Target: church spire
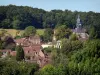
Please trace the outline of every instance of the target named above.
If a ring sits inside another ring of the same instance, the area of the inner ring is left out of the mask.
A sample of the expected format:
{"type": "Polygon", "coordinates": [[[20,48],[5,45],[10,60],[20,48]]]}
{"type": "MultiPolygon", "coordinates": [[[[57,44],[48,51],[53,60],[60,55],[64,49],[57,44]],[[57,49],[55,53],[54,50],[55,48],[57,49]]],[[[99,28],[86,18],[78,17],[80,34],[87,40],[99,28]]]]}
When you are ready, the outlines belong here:
{"type": "Polygon", "coordinates": [[[81,27],[81,23],[80,16],[79,14],[77,18],[76,28],[80,28],[81,27]]]}

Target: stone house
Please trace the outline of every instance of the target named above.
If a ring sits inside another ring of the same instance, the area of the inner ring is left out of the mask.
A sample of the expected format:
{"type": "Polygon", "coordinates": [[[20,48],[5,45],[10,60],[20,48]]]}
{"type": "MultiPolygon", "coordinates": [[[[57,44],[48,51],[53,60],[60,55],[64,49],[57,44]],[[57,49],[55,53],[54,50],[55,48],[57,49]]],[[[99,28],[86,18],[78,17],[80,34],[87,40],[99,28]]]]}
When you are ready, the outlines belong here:
{"type": "Polygon", "coordinates": [[[21,45],[23,48],[25,55],[25,60],[31,62],[29,61],[33,62],[37,62],[40,66],[41,67],[45,64],[46,64],[48,60],[46,55],[44,54],[42,50],[42,45],[41,47],[42,43],[41,45],[41,40],[39,36],[37,34],[36,36],[32,36],[24,38],[18,39],[15,40],[16,44],[17,45],[21,45]]]}

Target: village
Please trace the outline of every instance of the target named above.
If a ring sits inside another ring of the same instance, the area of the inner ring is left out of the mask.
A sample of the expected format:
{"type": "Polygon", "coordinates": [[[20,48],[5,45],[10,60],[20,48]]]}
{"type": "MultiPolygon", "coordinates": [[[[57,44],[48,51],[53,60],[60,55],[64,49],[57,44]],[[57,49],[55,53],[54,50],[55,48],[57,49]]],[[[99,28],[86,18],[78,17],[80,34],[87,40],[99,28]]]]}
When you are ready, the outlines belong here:
{"type": "Polygon", "coordinates": [[[100,75],[100,7],[99,9],[100,4],[100,0],[0,0],[0,75],[100,75]]]}
{"type": "MultiPolygon", "coordinates": [[[[55,34],[56,36],[56,30],[57,29],[53,30],[53,34],[52,41],[50,41],[46,43],[42,41],[39,35],[33,35],[26,37],[15,39],[11,39],[14,41],[10,41],[12,40],[8,37],[9,44],[10,43],[12,42],[15,43],[16,46],[21,45],[24,51],[25,57],[24,55],[25,59],[23,59],[27,62],[32,62],[30,63],[35,62],[38,64],[39,64],[40,67],[42,67],[47,64],[51,63],[52,59],[51,61],[51,56],[45,53],[44,53],[43,49],[46,48],[51,48],[49,47],[53,48],[51,47],[61,49],[61,45],[62,41],[61,40],[57,40],[55,34]]],[[[86,33],[84,28],[82,28],[82,25],[80,21],[80,16],[78,15],[76,22],[76,28],[71,30],[73,34],[77,35],[78,40],[83,41],[87,40],[89,37],[90,36],[86,33]]],[[[2,52],[1,58],[3,59],[7,57],[8,55],[8,54],[12,56],[16,56],[17,51],[13,51],[9,49],[2,49],[4,50],[0,50],[0,52],[2,52]]]]}

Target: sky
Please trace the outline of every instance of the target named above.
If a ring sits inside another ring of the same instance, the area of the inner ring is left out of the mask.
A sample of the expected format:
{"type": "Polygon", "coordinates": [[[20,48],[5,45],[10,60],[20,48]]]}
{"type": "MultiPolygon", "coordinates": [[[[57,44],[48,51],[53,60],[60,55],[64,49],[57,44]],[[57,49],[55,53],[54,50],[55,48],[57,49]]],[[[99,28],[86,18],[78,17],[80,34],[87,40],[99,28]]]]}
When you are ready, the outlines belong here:
{"type": "Polygon", "coordinates": [[[79,11],[89,11],[100,12],[100,0],[0,0],[0,6],[3,5],[7,5],[11,4],[21,6],[19,5],[25,6],[29,6],[35,8],[41,8],[48,11],[55,9],[59,9],[64,10],[66,9],[74,11],[76,10],[79,11]]]}

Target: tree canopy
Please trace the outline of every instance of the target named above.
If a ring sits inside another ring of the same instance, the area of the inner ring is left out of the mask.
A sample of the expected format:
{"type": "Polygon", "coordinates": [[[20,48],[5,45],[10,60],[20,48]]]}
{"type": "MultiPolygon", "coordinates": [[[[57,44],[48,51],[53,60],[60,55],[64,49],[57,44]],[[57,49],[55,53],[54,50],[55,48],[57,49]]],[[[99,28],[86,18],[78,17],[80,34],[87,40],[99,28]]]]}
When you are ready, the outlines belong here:
{"type": "Polygon", "coordinates": [[[50,28],[46,28],[48,29],[45,29],[43,37],[43,41],[46,42],[51,42],[52,40],[53,34],[53,30],[50,28]]]}
{"type": "Polygon", "coordinates": [[[24,51],[22,47],[21,46],[21,45],[17,46],[16,46],[15,50],[17,51],[16,55],[16,59],[17,61],[21,61],[24,60],[24,51]]]}
{"type": "Polygon", "coordinates": [[[36,31],[35,27],[31,26],[27,26],[29,27],[26,27],[24,32],[24,36],[29,36],[33,35],[33,37],[36,33],[36,31]]]}
{"type": "Polygon", "coordinates": [[[72,32],[71,31],[66,25],[61,25],[63,26],[58,26],[60,27],[56,28],[55,33],[56,39],[59,40],[63,38],[69,38],[69,36],[70,36],[72,32]]]}
{"type": "Polygon", "coordinates": [[[80,14],[81,22],[82,20],[82,25],[88,29],[89,26],[99,26],[100,28],[100,13],[96,13],[91,11],[87,12],[83,12],[73,11],[73,12],[69,10],[66,9],[65,11],[60,10],[56,10],[46,11],[42,9],[34,8],[26,6],[21,6],[10,5],[6,6],[0,6],[0,28],[8,28],[6,29],[10,28],[21,29],[25,29],[26,27],[31,25],[35,27],[36,28],[55,28],[56,26],[65,25],[69,27],[70,28],[75,28],[77,15],[80,14]]]}

